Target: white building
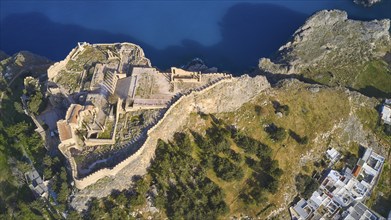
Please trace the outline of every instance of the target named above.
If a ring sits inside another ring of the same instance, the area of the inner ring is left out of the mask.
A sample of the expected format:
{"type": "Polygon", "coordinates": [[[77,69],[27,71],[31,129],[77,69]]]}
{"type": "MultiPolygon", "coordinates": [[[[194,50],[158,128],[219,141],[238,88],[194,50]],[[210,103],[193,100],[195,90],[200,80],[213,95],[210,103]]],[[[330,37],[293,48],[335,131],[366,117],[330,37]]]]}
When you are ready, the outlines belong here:
{"type": "Polygon", "coordinates": [[[383,105],[381,115],[381,117],[384,123],[387,124],[391,125],[391,107],[387,105],[383,105]]]}
{"type": "MultiPolygon", "coordinates": [[[[369,195],[379,176],[385,159],[381,156],[375,153],[371,148],[367,148],[362,158],[360,158],[353,172],[348,168],[343,174],[335,170],[331,170],[321,183],[317,191],[313,192],[312,196],[308,200],[302,199],[294,206],[290,208],[292,216],[292,219],[305,220],[334,219],[357,220],[380,220],[385,219],[362,204],[365,199],[369,195]],[[344,210],[341,217],[340,209],[344,210]]],[[[332,148],[327,151],[327,157],[331,160],[335,160],[339,157],[339,153],[334,149],[332,148]]]]}
{"type": "Polygon", "coordinates": [[[326,153],[327,157],[332,161],[330,162],[336,162],[339,158],[340,157],[340,153],[335,149],[333,148],[331,148],[327,150],[326,153]]]}

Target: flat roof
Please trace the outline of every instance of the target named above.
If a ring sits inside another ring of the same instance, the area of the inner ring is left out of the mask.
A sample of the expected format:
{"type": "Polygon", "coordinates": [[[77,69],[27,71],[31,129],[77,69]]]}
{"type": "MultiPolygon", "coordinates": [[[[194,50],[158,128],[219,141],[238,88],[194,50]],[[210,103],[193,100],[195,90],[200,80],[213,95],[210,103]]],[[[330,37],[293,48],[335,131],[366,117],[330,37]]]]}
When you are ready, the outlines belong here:
{"type": "Polygon", "coordinates": [[[361,166],[360,165],[356,165],[356,166],[353,171],[354,172],[352,172],[355,177],[357,177],[359,174],[361,170],[361,166]]]}
{"type": "Polygon", "coordinates": [[[67,124],[65,120],[62,120],[57,122],[57,126],[59,134],[60,140],[63,141],[67,140],[71,138],[72,138],[72,134],[70,126],[67,124]]]}

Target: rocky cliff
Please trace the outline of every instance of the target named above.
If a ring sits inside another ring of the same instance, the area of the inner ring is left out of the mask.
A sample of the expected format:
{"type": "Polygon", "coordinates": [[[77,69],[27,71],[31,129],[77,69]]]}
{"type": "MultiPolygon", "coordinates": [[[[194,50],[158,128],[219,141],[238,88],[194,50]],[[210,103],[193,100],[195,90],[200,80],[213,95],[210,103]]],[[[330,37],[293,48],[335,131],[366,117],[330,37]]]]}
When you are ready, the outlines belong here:
{"type": "Polygon", "coordinates": [[[275,74],[298,74],[316,82],[331,85],[341,85],[351,87],[358,90],[367,88],[373,88],[384,93],[391,93],[391,88],[383,82],[391,80],[390,67],[390,61],[386,58],[391,49],[390,26],[390,20],[357,21],[349,19],[346,12],[337,10],[325,10],[317,13],[310,17],[293,35],[292,40],[279,49],[276,56],[272,59],[262,58],[259,63],[259,67],[262,72],[267,72],[275,74]]]}

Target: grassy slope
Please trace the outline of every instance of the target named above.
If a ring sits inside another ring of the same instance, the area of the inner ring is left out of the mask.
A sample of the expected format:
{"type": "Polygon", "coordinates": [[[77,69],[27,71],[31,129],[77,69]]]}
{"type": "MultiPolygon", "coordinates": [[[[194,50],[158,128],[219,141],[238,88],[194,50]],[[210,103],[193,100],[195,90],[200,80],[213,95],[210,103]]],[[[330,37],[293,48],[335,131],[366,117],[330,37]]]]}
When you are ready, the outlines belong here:
{"type": "Polygon", "coordinates": [[[328,66],[323,68],[309,69],[301,71],[304,77],[311,79],[319,83],[329,85],[341,85],[349,87],[359,91],[365,95],[373,97],[390,97],[391,93],[391,69],[389,64],[382,59],[377,59],[375,60],[369,61],[364,64],[349,65],[344,68],[335,68],[332,66],[328,66]]]}
{"type": "Polygon", "coordinates": [[[391,85],[390,87],[391,79],[391,70],[389,64],[382,60],[374,60],[364,65],[361,72],[357,76],[353,85],[353,87],[359,89],[363,93],[372,96],[380,95],[386,97],[391,95],[391,85]]]}
{"type": "MultiPolygon", "coordinates": [[[[294,178],[299,171],[310,175],[316,168],[313,163],[322,157],[330,142],[344,150],[357,154],[357,144],[347,143],[345,138],[339,134],[340,129],[333,129],[335,125],[349,116],[351,104],[347,93],[341,89],[322,89],[316,93],[312,93],[302,85],[284,87],[269,93],[262,93],[253,101],[244,105],[237,111],[230,113],[224,113],[216,116],[229,124],[234,124],[247,134],[270,146],[273,150],[274,156],[279,162],[280,166],[284,171],[281,181],[280,191],[275,195],[269,195],[269,202],[259,206],[249,207],[244,205],[241,201],[236,199],[238,194],[245,182],[236,182],[229,183],[219,180],[212,171],[208,171],[208,177],[218,184],[224,190],[226,202],[230,207],[230,213],[226,217],[243,213],[254,215],[264,218],[274,209],[280,205],[290,203],[295,195],[294,178]],[[301,136],[308,136],[310,142],[306,145],[301,145],[289,137],[280,143],[273,142],[268,137],[262,126],[272,122],[281,127],[292,130],[301,136]],[[278,100],[281,104],[288,105],[290,109],[289,116],[278,117],[275,113],[271,101],[278,100]],[[330,134],[328,138],[320,138],[321,134],[330,134]],[[260,106],[259,111],[255,112],[256,106],[260,106]]],[[[368,129],[375,127],[378,115],[375,109],[355,106],[358,117],[364,123],[364,127],[368,129]]],[[[193,115],[189,123],[189,129],[195,129],[201,132],[209,127],[209,123],[203,123],[199,116],[193,115]]],[[[247,177],[250,173],[249,168],[243,162],[242,167],[247,177]]],[[[391,184],[389,181],[380,191],[384,191],[391,184]]],[[[281,217],[288,217],[287,210],[284,210],[281,217]]],[[[234,150],[243,154],[237,147],[233,146],[234,150]]],[[[390,142],[385,142],[389,148],[390,142]]]]}

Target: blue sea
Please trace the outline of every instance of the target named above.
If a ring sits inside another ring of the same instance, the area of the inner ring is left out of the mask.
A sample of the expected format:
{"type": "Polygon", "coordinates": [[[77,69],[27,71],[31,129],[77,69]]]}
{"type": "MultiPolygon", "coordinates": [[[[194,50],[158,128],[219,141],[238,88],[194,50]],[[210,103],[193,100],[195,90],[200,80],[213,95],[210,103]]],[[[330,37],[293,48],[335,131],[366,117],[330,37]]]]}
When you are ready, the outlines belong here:
{"type": "Polygon", "coordinates": [[[55,61],[63,59],[78,42],[102,43],[117,42],[131,42],[141,45],[153,65],[161,69],[165,69],[171,66],[180,66],[196,57],[203,59],[208,66],[216,66],[222,71],[227,71],[237,74],[242,74],[257,66],[259,57],[272,57],[280,46],[286,43],[291,37],[294,31],[303,24],[310,15],[322,9],[339,9],[347,11],[350,18],[365,20],[391,18],[391,0],[386,0],[370,8],[366,8],[356,5],[350,0],[316,0],[252,1],[127,1],[120,0],[114,1],[78,1],[74,0],[60,1],[40,1],[0,0],[0,49],[10,54],[23,50],[27,50],[47,57],[55,61]]]}

